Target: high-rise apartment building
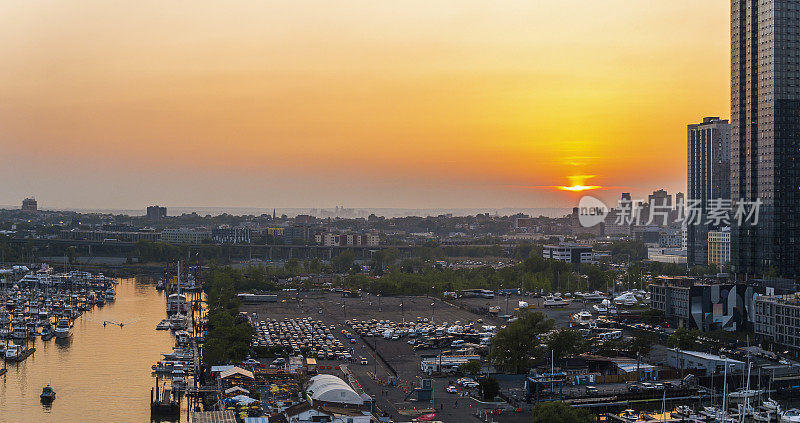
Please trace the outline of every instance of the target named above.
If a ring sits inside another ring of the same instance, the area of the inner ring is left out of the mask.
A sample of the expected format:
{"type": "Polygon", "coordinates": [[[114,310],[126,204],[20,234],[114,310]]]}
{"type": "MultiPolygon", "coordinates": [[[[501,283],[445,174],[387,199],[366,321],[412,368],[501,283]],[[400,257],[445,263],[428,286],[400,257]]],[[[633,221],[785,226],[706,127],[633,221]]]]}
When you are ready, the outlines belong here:
{"type": "Polygon", "coordinates": [[[730,159],[731,143],[730,126],[727,120],[722,120],[717,117],[704,117],[702,123],[687,125],[687,206],[699,209],[701,217],[699,222],[695,221],[691,222],[687,225],[687,262],[689,266],[708,264],[707,236],[709,230],[716,229],[710,226],[706,218],[709,214],[710,209],[717,205],[722,205],[716,199],[730,200],[730,159]]]}
{"type": "Polygon", "coordinates": [[[796,253],[800,245],[800,127],[800,0],[731,0],[731,195],[733,200],[762,201],[757,225],[733,226],[731,239],[732,272],[739,277],[756,274],[761,275],[773,271],[785,276],[800,276],[800,256],[796,253]]]}
{"type": "Polygon", "coordinates": [[[146,212],[147,220],[154,221],[158,221],[167,217],[167,211],[166,207],[162,207],[155,205],[153,206],[147,206],[146,212]]]}

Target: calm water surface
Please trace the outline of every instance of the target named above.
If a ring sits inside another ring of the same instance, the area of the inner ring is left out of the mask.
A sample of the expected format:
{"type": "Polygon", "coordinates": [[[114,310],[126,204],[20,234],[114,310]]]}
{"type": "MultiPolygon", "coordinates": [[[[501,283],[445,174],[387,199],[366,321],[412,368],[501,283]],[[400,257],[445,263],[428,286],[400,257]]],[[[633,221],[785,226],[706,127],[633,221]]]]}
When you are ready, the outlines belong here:
{"type": "MultiPolygon", "coordinates": [[[[8,372],[0,378],[0,422],[150,422],[150,390],[155,384],[151,375],[151,366],[159,360],[162,352],[169,352],[174,344],[174,338],[170,331],[155,331],[156,324],[165,317],[165,295],[156,291],[152,280],[141,278],[120,280],[115,301],[87,312],[77,319],[70,339],[35,340],[36,353],[20,363],[7,363],[8,372]],[[43,406],[38,399],[42,389],[48,382],[57,393],[57,397],[50,407],[43,406]],[[105,320],[129,323],[123,327],[101,324],[105,320]]],[[[182,411],[181,420],[187,421],[186,413],[182,411]]]]}

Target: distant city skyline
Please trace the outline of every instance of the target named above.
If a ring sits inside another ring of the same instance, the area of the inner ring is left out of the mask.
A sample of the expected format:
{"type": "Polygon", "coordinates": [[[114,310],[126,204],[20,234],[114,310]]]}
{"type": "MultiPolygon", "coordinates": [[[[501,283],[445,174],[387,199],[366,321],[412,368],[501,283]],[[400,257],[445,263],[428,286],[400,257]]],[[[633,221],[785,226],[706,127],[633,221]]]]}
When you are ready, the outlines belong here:
{"type": "Polygon", "coordinates": [[[475,0],[403,3],[349,2],[344,5],[305,1],[265,3],[196,1],[191,6],[146,1],[123,5],[96,0],[45,3],[11,0],[0,5],[0,54],[4,59],[0,72],[0,147],[0,202],[15,205],[28,196],[36,196],[43,208],[142,208],[149,204],[207,207],[318,207],[322,206],[442,208],[574,207],[583,188],[608,201],[624,190],[645,195],[655,189],[685,191],[685,125],[703,116],[727,117],[729,108],[729,2],[723,0],[652,2],[570,0],[563,2],[484,2],[475,0]]]}

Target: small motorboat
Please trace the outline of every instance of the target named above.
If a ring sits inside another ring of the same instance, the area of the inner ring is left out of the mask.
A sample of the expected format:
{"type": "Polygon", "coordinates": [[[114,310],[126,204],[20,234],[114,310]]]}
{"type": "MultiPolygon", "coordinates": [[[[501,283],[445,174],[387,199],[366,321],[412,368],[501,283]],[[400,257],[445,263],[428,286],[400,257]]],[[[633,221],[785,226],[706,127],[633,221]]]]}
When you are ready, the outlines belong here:
{"type": "Polygon", "coordinates": [[[173,330],[185,330],[187,327],[187,321],[186,316],[180,313],[176,313],[170,317],[169,322],[170,328],[173,330]]]}
{"type": "Polygon", "coordinates": [[[40,335],[41,339],[46,341],[50,339],[55,335],[55,331],[53,330],[52,326],[48,321],[42,328],[40,335]]]}
{"type": "Polygon", "coordinates": [[[45,403],[50,403],[54,400],[56,396],[56,392],[52,389],[50,385],[48,383],[48,385],[44,387],[40,396],[41,401],[45,403]]]}
{"type": "Polygon", "coordinates": [[[692,408],[688,406],[684,405],[679,405],[681,406],[677,406],[675,410],[675,414],[681,417],[685,417],[687,418],[693,415],[694,414],[692,408]]]}
{"type": "Polygon", "coordinates": [[[634,410],[630,409],[625,409],[619,416],[621,419],[626,421],[633,422],[637,421],[639,417],[637,413],[634,410]]]}
{"type": "Polygon", "coordinates": [[[757,411],[752,414],[752,417],[754,421],[763,422],[768,422],[772,421],[772,415],[770,412],[766,411],[757,411]]]}
{"type": "Polygon", "coordinates": [[[19,345],[8,344],[6,348],[4,355],[5,361],[17,361],[22,354],[22,352],[19,345]]]}
{"type": "Polygon", "coordinates": [[[156,330],[169,330],[170,328],[170,322],[168,319],[164,319],[156,326],[156,330]]]}
{"type": "Polygon", "coordinates": [[[71,334],[71,327],[70,323],[68,319],[61,318],[57,323],[55,329],[55,333],[56,337],[61,338],[68,338],[71,334]]]}
{"type": "Polygon", "coordinates": [[[768,411],[773,412],[777,411],[779,407],[779,403],[771,398],[767,398],[769,399],[764,400],[762,404],[762,407],[768,411]]]}
{"type": "Polygon", "coordinates": [[[800,410],[796,409],[797,408],[793,408],[786,411],[780,415],[780,423],[796,423],[800,422],[800,410]]]}

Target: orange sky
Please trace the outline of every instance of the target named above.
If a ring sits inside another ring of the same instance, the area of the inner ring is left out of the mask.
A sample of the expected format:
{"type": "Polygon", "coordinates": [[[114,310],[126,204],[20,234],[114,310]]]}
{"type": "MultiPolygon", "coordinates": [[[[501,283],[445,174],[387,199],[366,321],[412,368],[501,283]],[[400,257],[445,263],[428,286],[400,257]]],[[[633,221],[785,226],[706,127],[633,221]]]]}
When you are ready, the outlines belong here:
{"type": "Polygon", "coordinates": [[[602,195],[617,197],[621,189],[644,195],[647,189],[685,190],[685,127],[707,115],[729,116],[729,1],[719,0],[403,1],[135,1],[6,1],[0,3],[0,178],[0,204],[18,204],[26,195],[35,195],[44,207],[141,208],[150,203],[180,206],[325,207],[560,207],[573,205],[577,194],[552,188],[572,183],[569,176],[590,175],[584,184],[609,187],[602,195]]]}

